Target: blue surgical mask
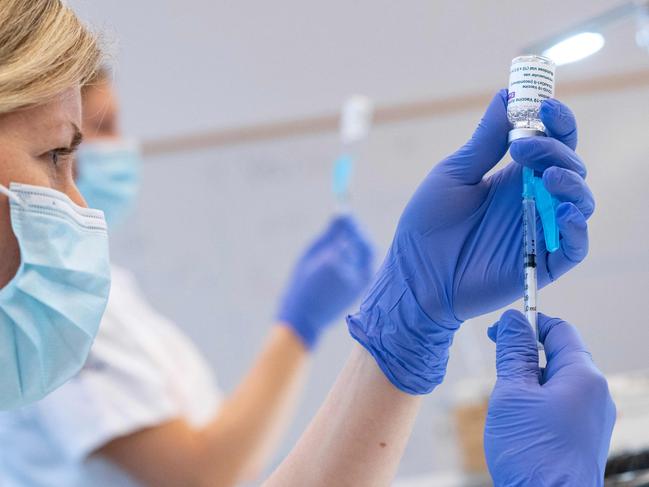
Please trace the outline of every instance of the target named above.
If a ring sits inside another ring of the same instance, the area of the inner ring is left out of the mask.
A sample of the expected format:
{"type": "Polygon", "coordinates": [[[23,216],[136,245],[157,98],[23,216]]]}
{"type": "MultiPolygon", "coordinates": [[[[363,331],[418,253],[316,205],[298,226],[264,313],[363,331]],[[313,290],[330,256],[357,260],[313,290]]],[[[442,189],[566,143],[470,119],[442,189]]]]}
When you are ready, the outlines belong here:
{"type": "Polygon", "coordinates": [[[107,303],[110,287],[110,273],[107,228],[102,211],[79,207],[64,194],[49,188],[12,183],[9,190],[0,185],[0,192],[9,197],[12,228],[20,247],[21,263],[16,275],[0,292],[0,409],[13,409],[38,400],[68,380],[80,370],[86,360],[107,303]]]}
{"type": "Polygon", "coordinates": [[[113,228],[123,222],[133,208],[135,204],[139,189],[141,168],[141,158],[138,145],[133,142],[120,139],[86,143],[78,150],[77,161],[78,166],[77,186],[90,207],[100,209],[104,211],[108,224],[113,228]]]}

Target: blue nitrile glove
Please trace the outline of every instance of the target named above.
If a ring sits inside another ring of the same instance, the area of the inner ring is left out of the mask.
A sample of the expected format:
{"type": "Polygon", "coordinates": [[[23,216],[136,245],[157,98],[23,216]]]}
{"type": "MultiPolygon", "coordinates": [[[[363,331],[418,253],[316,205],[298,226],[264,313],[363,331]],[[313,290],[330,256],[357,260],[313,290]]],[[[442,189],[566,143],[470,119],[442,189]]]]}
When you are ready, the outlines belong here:
{"type": "Polygon", "coordinates": [[[350,332],[374,357],[382,370],[396,387],[411,394],[428,393],[443,380],[453,335],[463,321],[502,307],[521,297],[523,288],[522,223],[522,164],[543,173],[544,186],[562,203],[557,206],[557,219],[562,238],[560,249],[551,254],[546,251],[540,228],[538,242],[538,278],[540,286],[545,286],[584,259],[588,250],[587,219],[594,211],[594,199],[584,180],[586,172],[584,164],[574,151],[577,141],[576,123],[572,112],[557,100],[543,102],[540,114],[550,136],[516,140],[511,147],[511,153],[516,161],[490,176],[484,177],[505,155],[510,127],[506,115],[507,91],[502,89],[494,98],[470,141],[432,169],[409,202],[398,224],[391,248],[359,312],[348,318],[350,332]]]}
{"type": "Polygon", "coordinates": [[[560,319],[538,314],[541,340],[544,344],[548,364],[544,370],[539,370],[537,344],[533,331],[522,313],[510,310],[504,313],[498,323],[488,330],[490,338],[497,342],[496,361],[498,378],[490,400],[484,436],[485,453],[490,472],[496,487],[532,486],[545,487],[598,487],[603,485],[606,461],[616,413],[606,380],[594,364],[591,356],[575,327],[560,319]]]}
{"type": "Polygon", "coordinates": [[[367,287],[373,271],[373,251],[371,243],[364,235],[355,221],[351,216],[338,216],[333,220],[325,231],[310,246],[297,263],[280,305],[278,320],[290,326],[308,349],[312,349],[322,331],[359,297],[361,292],[367,287]]]}

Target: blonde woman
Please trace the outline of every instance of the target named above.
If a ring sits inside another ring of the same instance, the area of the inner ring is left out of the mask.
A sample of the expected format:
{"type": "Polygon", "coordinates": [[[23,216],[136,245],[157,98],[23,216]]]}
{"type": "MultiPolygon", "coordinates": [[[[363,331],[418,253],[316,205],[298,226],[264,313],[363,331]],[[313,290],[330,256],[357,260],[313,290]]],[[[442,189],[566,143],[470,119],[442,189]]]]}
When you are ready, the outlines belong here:
{"type": "Polygon", "coordinates": [[[80,87],[96,70],[100,55],[96,40],[59,0],[1,0],[0,5],[0,194],[0,394],[0,409],[14,408],[38,400],[73,376],[84,363],[104,310],[110,286],[106,225],[101,211],[87,209],[72,177],[73,155],[82,139],[80,87]]]}

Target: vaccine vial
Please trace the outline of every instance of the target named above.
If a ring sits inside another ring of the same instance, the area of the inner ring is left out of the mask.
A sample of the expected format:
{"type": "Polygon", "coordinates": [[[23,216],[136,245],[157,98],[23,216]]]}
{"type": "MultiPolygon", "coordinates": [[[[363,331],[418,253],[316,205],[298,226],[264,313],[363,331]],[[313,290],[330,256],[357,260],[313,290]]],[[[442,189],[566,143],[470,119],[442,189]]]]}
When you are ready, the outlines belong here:
{"type": "Polygon", "coordinates": [[[511,65],[509,83],[507,115],[512,127],[509,133],[509,142],[524,137],[539,135],[545,135],[545,128],[539,117],[540,106],[543,100],[554,97],[555,79],[555,63],[549,58],[538,55],[526,55],[514,58],[511,65]]]}

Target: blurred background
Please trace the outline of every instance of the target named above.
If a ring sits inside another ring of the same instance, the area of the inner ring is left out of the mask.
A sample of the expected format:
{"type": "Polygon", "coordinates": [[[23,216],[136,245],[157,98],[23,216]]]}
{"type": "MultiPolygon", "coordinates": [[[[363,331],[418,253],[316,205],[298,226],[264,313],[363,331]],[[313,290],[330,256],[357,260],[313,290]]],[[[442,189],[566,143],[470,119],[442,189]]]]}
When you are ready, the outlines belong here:
{"type": "MultiPolygon", "coordinates": [[[[340,107],[349,94],[369,95],[379,110],[401,109],[397,118],[379,117],[365,143],[354,178],[352,207],[384,255],[403,205],[429,169],[471,135],[492,93],[507,85],[511,59],[530,48],[574,31],[575,27],[624,3],[617,0],[587,0],[530,2],[341,0],[323,2],[238,0],[151,0],[125,1],[73,0],[72,6],[104,35],[114,57],[115,73],[121,99],[123,132],[144,141],[146,159],[143,190],[135,218],[112,239],[112,257],[135,272],[150,301],[182,327],[210,361],[224,390],[231,391],[249,366],[273,320],[278,298],[295,258],[311,236],[322,228],[334,210],[330,173],[340,145],[336,124],[340,107]]],[[[600,367],[609,375],[648,368],[649,324],[642,307],[648,291],[649,265],[647,185],[649,178],[649,50],[635,42],[643,22],[635,15],[623,15],[600,26],[606,45],[592,57],[557,68],[557,96],[573,108],[580,124],[580,153],[589,166],[589,184],[597,196],[598,209],[591,221],[591,252],[586,262],[541,294],[540,309],[578,325],[600,367]]],[[[398,474],[405,479],[458,468],[463,460],[453,419],[459,402],[490,388],[494,378],[493,347],[485,333],[499,312],[468,322],[457,335],[446,382],[427,399],[398,474]]],[[[323,400],[353,345],[342,321],[317,351],[302,404],[277,460],[287,453],[323,400]]]]}

